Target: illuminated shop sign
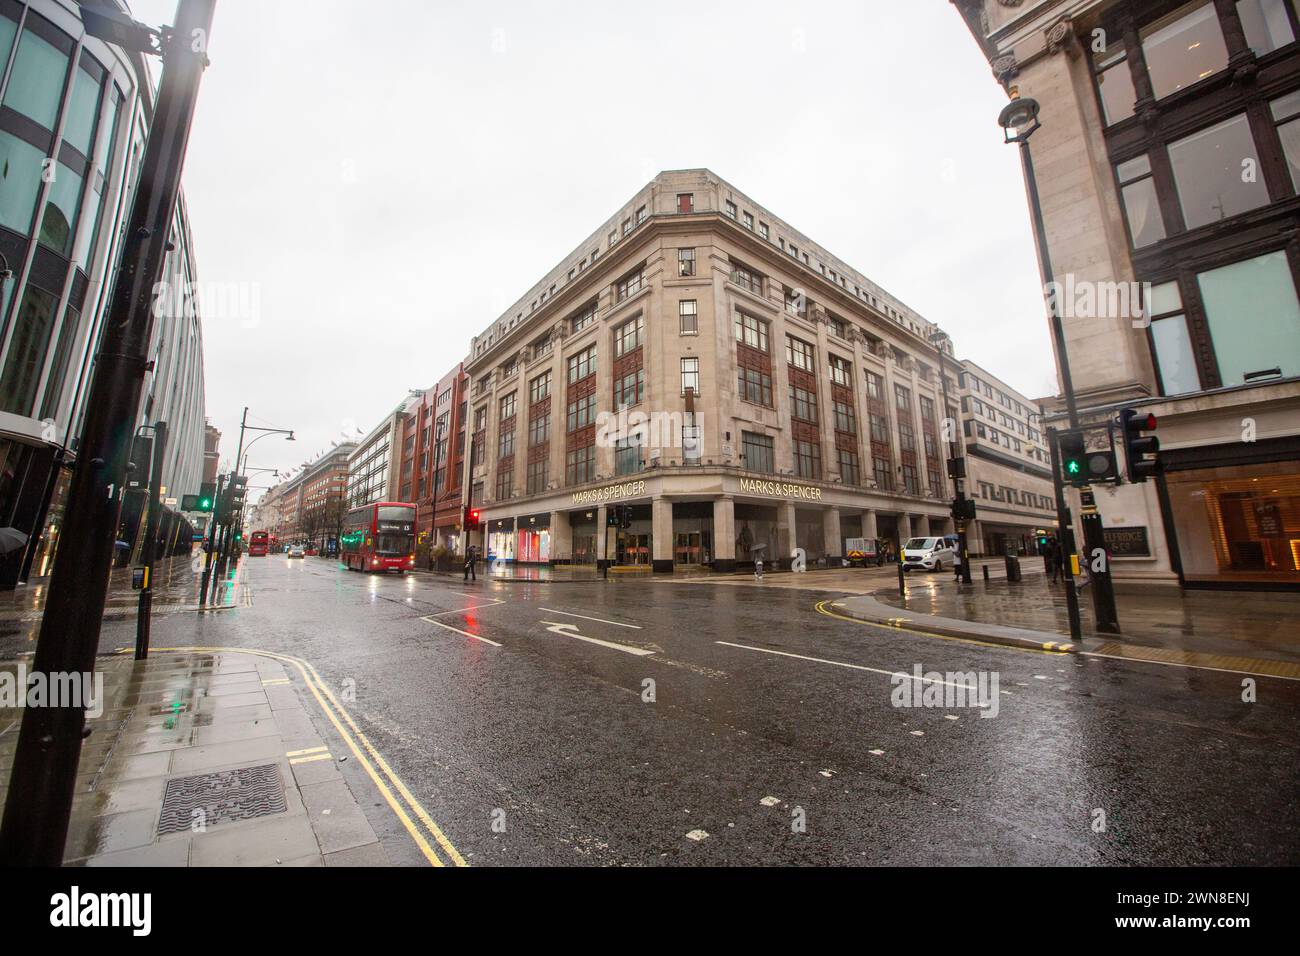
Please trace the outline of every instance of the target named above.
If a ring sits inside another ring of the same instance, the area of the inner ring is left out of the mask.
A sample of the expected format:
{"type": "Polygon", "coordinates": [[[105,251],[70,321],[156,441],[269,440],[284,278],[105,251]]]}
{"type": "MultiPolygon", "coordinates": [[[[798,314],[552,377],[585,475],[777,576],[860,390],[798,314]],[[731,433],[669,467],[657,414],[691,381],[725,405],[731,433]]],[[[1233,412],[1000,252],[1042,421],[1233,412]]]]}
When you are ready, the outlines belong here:
{"type": "Polygon", "coordinates": [[[742,492],[778,498],[809,500],[817,501],[822,499],[822,489],[811,486],[744,478],[740,478],[740,484],[742,492]]]}
{"type": "Polygon", "coordinates": [[[646,485],[644,480],[611,485],[601,488],[585,491],[573,492],[572,499],[575,504],[583,504],[615,499],[632,497],[644,494],[646,485]]]}

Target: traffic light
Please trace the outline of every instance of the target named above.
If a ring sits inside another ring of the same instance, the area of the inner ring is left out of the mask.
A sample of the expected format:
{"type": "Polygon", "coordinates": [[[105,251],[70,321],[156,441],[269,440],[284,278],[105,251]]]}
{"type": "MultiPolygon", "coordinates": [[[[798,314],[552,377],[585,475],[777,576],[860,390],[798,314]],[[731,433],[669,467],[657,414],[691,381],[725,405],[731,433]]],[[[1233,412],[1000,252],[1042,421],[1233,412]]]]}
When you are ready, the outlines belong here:
{"type": "Polygon", "coordinates": [[[210,512],[214,509],[216,494],[216,484],[211,482],[201,483],[197,510],[210,512]]]}
{"type": "Polygon", "coordinates": [[[1118,482],[1119,476],[1114,447],[1088,450],[1085,434],[1082,429],[1062,431],[1058,437],[1060,452],[1062,479],[1067,484],[1080,487],[1100,482],[1118,482]]]}
{"type": "Polygon", "coordinates": [[[964,457],[955,457],[947,460],[947,474],[949,478],[954,480],[966,478],[966,470],[964,457]]]}
{"type": "Polygon", "coordinates": [[[614,506],[607,509],[607,527],[613,527],[617,528],[621,527],[620,506],[614,506]]]}
{"type": "Polygon", "coordinates": [[[632,524],[632,510],[630,506],[618,506],[619,524],[620,530],[627,530],[631,528],[632,524]]]}
{"type": "Polygon", "coordinates": [[[1087,484],[1085,464],[1086,442],[1082,430],[1062,431],[1058,436],[1062,478],[1067,484],[1078,485],[1087,484]]]}
{"type": "Polygon", "coordinates": [[[1143,482],[1161,470],[1161,464],[1159,458],[1159,438],[1143,433],[1156,431],[1157,421],[1155,414],[1138,412],[1140,411],[1130,408],[1122,410],[1120,418],[1123,433],[1128,480],[1133,483],[1143,482]]]}
{"type": "Polygon", "coordinates": [[[470,506],[466,506],[464,513],[463,526],[466,531],[474,531],[481,529],[481,514],[479,509],[470,506]]]}

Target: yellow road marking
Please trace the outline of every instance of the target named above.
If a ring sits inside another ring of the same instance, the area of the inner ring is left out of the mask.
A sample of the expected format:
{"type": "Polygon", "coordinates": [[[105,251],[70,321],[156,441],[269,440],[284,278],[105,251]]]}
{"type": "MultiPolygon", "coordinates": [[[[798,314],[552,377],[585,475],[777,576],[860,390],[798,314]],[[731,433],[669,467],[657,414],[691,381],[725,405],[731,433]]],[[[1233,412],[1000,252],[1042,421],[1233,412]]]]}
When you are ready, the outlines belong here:
{"type": "Polygon", "coordinates": [[[440,867],[446,865],[413,821],[357,743],[358,739],[414,813],[429,829],[435,839],[457,866],[468,865],[433,820],[361,732],[349,714],[338,702],[310,663],[300,659],[267,651],[240,647],[193,647],[153,648],[157,652],[190,653],[242,653],[274,659],[295,666],[326,716],[362,766],[417,846],[432,865],[440,867]],[[322,695],[322,690],[356,734],[356,740],[341,723],[322,695]]]}
{"type": "Polygon", "coordinates": [[[326,753],[322,753],[309,756],[290,759],[289,762],[292,765],[302,764],[324,760],[333,760],[332,754],[326,753]]]}
{"type": "Polygon", "coordinates": [[[278,679],[274,679],[262,681],[263,686],[271,686],[288,685],[292,682],[287,678],[282,678],[278,679]]]}
{"type": "MultiPolygon", "coordinates": [[[[1057,645],[1052,641],[1040,648],[1021,647],[935,633],[916,628],[906,627],[892,622],[909,620],[895,617],[888,623],[883,622],[873,626],[888,626],[896,630],[928,637],[971,644],[977,646],[999,648],[1032,653],[1042,653],[1061,657],[1068,649],[1072,649],[1073,645],[1057,645]]],[[[817,612],[827,616],[865,626],[872,626],[874,622],[869,622],[833,612],[826,607],[829,601],[820,601],[815,606],[817,612]]]]}
{"type": "Polygon", "coordinates": [[[291,758],[319,752],[326,751],[327,747],[323,745],[315,747],[286,752],[286,756],[291,758]]]}

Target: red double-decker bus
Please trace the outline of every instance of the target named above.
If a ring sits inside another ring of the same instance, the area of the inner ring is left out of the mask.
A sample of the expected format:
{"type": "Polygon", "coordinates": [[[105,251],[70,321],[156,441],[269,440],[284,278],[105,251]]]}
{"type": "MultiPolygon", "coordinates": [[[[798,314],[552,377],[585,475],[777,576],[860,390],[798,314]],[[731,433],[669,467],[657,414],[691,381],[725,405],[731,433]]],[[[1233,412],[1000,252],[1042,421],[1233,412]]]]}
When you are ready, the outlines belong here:
{"type": "Polygon", "coordinates": [[[253,531],[249,538],[248,551],[249,556],[267,556],[269,548],[269,535],[267,531],[253,531]]]}
{"type": "Polygon", "coordinates": [[[339,544],[340,557],[349,570],[373,572],[396,570],[401,573],[414,567],[417,508],[411,503],[377,502],[351,510],[345,518],[339,544]]]}

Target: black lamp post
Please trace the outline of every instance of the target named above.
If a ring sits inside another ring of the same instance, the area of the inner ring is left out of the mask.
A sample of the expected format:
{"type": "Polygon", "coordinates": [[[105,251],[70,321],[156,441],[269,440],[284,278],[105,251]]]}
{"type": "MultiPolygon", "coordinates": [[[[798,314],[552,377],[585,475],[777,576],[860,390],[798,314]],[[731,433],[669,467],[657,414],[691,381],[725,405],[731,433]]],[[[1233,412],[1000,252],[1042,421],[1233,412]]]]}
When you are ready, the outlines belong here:
{"type": "MultiPolygon", "coordinates": [[[[215,0],[180,0],[175,27],[156,32],[118,13],[84,6],[80,8],[87,32],[145,53],[161,52],[163,65],[150,131],[138,172],[138,183],[124,231],[124,244],[112,288],[86,406],[87,411],[68,496],[62,543],[55,560],[32,670],[44,674],[90,674],[94,668],[127,467],[153,328],[153,291],[161,276],[170,245],[171,221],[179,195],[182,169],[213,20],[215,0]]],[[[84,702],[74,706],[24,708],[0,833],[0,864],[55,866],[61,864],[72,805],[81,744],[86,731],[84,702]]]]}
{"type": "MultiPolygon", "coordinates": [[[[1016,143],[1019,147],[1033,222],[1041,272],[1045,290],[1054,284],[1054,276],[1028,138],[1041,127],[1038,102],[1030,97],[1021,97],[1015,86],[1010,89],[1011,100],[1001,111],[998,119],[1006,143],[1016,143]]],[[[1046,429],[1050,447],[1058,523],[1065,556],[1067,610],[1072,640],[1079,641],[1082,634],[1077,593],[1074,582],[1074,568],[1077,557],[1069,509],[1060,472],[1060,454],[1057,429],[1046,429]]],[[[1079,429],[1079,419],[1058,295],[1048,294],[1049,319],[1070,429],[1079,429]]],[[[1091,572],[1096,623],[1099,631],[1119,633],[1112,583],[1107,560],[1103,560],[1102,570],[1091,572]]],[[[1084,533],[1089,555],[1106,554],[1100,516],[1096,511],[1091,488],[1083,487],[1081,491],[1085,505],[1083,517],[1084,533]]]]}

